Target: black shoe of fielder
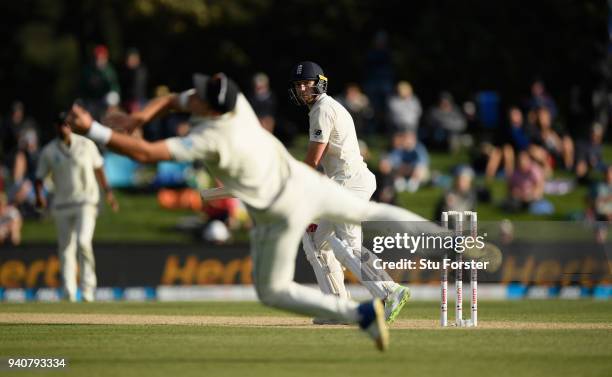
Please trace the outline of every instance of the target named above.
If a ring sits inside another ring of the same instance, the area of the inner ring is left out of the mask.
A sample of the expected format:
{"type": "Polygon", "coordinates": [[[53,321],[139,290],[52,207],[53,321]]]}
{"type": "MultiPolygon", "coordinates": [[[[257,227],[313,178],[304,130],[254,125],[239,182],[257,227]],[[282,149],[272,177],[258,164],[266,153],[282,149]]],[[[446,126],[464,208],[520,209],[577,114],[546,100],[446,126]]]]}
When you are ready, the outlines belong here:
{"type": "Polygon", "coordinates": [[[370,338],[375,341],[377,349],[381,351],[388,349],[389,341],[389,333],[385,323],[385,318],[384,307],[381,300],[377,298],[372,301],[361,303],[358,308],[358,312],[360,317],[359,324],[360,328],[368,334],[370,338]]]}

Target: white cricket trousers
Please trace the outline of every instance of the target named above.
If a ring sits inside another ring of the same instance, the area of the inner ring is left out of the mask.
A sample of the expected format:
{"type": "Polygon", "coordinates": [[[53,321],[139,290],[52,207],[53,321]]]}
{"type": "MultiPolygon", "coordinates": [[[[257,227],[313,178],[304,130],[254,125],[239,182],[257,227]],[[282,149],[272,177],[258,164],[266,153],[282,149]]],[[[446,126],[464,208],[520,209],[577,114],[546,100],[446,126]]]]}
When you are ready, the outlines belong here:
{"type": "MultiPolygon", "coordinates": [[[[367,252],[362,249],[362,226],[350,223],[337,223],[323,218],[319,223],[316,231],[313,236],[315,249],[321,253],[323,259],[327,262],[330,272],[334,273],[337,280],[345,279],[342,269],[342,265],[349,269],[369,291],[375,297],[386,299],[397,286],[390,276],[384,272],[374,275],[367,272],[361,268],[362,253],[367,252]],[[341,241],[346,241],[349,248],[344,247],[333,249],[327,240],[334,235],[341,241]]],[[[343,187],[349,190],[358,197],[369,201],[376,189],[376,179],[373,173],[364,167],[354,174],[348,179],[338,183],[343,187]]],[[[338,290],[338,296],[347,295],[343,282],[338,283],[342,288],[338,290]]],[[[321,283],[317,280],[322,291],[328,293],[325,288],[321,288],[321,283]]],[[[374,254],[369,254],[375,258],[374,254]]]]}
{"type": "Polygon", "coordinates": [[[359,304],[352,300],[324,294],[318,289],[303,286],[294,282],[295,262],[302,236],[308,224],[320,218],[328,219],[332,221],[359,224],[363,221],[427,221],[414,213],[393,206],[371,202],[361,198],[304,164],[296,161],[290,161],[291,174],[282,192],[272,205],[264,210],[248,209],[256,224],[251,233],[251,252],[253,260],[253,275],[256,291],[260,300],[266,305],[310,316],[334,319],[349,322],[355,322],[359,320],[356,308],[359,304]]]}
{"type": "Polygon", "coordinates": [[[97,282],[95,271],[95,261],[93,252],[92,241],[96,222],[97,208],[93,205],[78,205],[72,207],[54,210],[53,215],[56,224],[58,236],[58,249],[64,293],[70,301],[76,301],[77,295],[77,262],[78,260],[79,277],[83,300],[88,301],[93,301],[97,282]]]}
{"type": "MultiPolygon", "coordinates": [[[[360,224],[346,223],[336,223],[326,219],[321,219],[319,223],[313,238],[314,238],[315,248],[319,250],[326,248],[331,249],[326,240],[334,233],[339,239],[347,242],[349,246],[355,250],[360,250],[362,245],[361,234],[361,228],[360,224]]],[[[369,201],[376,189],[376,177],[367,168],[363,168],[354,176],[339,184],[349,190],[356,196],[365,200],[369,201]]]]}

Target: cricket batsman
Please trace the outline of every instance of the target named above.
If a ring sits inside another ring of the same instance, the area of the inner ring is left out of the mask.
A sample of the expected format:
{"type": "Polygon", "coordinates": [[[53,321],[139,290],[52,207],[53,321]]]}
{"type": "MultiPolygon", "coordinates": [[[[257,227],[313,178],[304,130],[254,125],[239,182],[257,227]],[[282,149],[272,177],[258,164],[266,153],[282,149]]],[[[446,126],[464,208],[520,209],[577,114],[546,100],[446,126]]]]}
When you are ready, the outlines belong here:
{"type": "MultiPolygon", "coordinates": [[[[322,164],[325,175],[360,198],[369,201],[376,189],[376,180],[374,175],[368,168],[361,155],[353,119],[348,111],[327,93],[328,80],[319,64],[309,61],[303,61],[295,65],[291,71],[289,93],[289,99],[296,105],[309,107],[309,144],[304,162],[315,169],[322,164]]],[[[322,292],[342,297],[348,297],[344,282],[344,273],[339,261],[353,273],[374,297],[382,299],[385,304],[385,315],[388,323],[393,322],[410,296],[410,290],[396,283],[383,271],[377,271],[376,275],[373,269],[362,268],[361,252],[369,252],[362,245],[360,224],[336,223],[327,219],[321,219],[317,225],[309,228],[315,232],[308,232],[304,235],[302,243],[308,260],[312,266],[319,286],[322,292]],[[348,247],[334,247],[327,241],[333,234],[348,247]]],[[[323,318],[316,318],[312,321],[316,324],[326,324],[331,322],[323,318]]],[[[373,253],[369,259],[377,258],[373,253]]]]}

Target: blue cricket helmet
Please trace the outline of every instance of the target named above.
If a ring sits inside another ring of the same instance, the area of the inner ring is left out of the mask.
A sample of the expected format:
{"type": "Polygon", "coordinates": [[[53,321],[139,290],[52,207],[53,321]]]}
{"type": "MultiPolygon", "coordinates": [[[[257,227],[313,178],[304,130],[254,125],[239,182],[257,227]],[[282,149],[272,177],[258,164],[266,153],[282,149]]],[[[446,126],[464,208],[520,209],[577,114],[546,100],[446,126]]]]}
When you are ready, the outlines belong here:
{"type": "Polygon", "coordinates": [[[295,82],[300,81],[311,80],[315,81],[314,91],[316,96],[327,92],[328,80],[319,64],[309,61],[298,62],[292,69],[289,82],[289,97],[291,102],[299,106],[306,104],[299,96],[294,86],[295,82]]]}

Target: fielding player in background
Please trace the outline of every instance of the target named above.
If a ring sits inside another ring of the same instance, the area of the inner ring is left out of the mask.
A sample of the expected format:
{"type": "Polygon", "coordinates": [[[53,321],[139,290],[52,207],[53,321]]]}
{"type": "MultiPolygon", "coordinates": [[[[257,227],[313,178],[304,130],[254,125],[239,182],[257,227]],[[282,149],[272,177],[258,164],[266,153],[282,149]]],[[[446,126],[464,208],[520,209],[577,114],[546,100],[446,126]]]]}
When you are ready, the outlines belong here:
{"type": "Polygon", "coordinates": [[[46,207],[47,203],[43,193],[43,181],[50,173],[54,187],[54,194],[52,206],[52,212],[57,228],[59,256],[65,297],[70,301],[77,301],[77,260],[79,265],[80,283],[83,301],[93,301],[97,282],[95,271],[95,263],[92,242],[96,221],[99,193],[98,182],[105,192],[106,201],[114,211],[118,211],[118,205],[107,183],[103,168],[103,159],[94,143],[83,136],[73,134],[70,127],[65,120],[65,114],[60,114],[55,123],[57,137],[43,148],[37,167],[35,187],[37,205],[42,208],[46,207]]]}
{"type": "MultiPolygon", "coordinates": [[[[294,104],[309,107],[309,143],[305,163],[316,169],[320,164],[328,177],[364,200],[369,200],[377,188],[374,174],[370,172],[361,155],[353,119],[348,111],[339,103],[326,93],[328,81],[319,65],[309,61],[297,63],[292,69],[290,79],[289,97],[294,104]]],[[[332,294],[342,297],[348,297],[344,283],[344,273],[338,260],[353,273],[370,292],[374,296],[385,301],[385,315],[389,323],[393,322],[410,296],[410,290],[394,282],[383,270],[373,274],[373,269],[362,268],[361,253],[369,251],[362,249],[361,230],[360,224],[336,223],[328,219],[321,219],[317,226],[311,226],[303,238],[303,244],[306,255],[314,270],[320,289],[327,294],[332,294]],[[346,247],[333,248],[327,240],[334,234],[338,239],[345,241],[346,247]]],[[[321,318],[314,318],[314,324],[334,323],[321,318]]],[[[370,253],[369,261],[377,258],[374,254],[370,253]]]]}

